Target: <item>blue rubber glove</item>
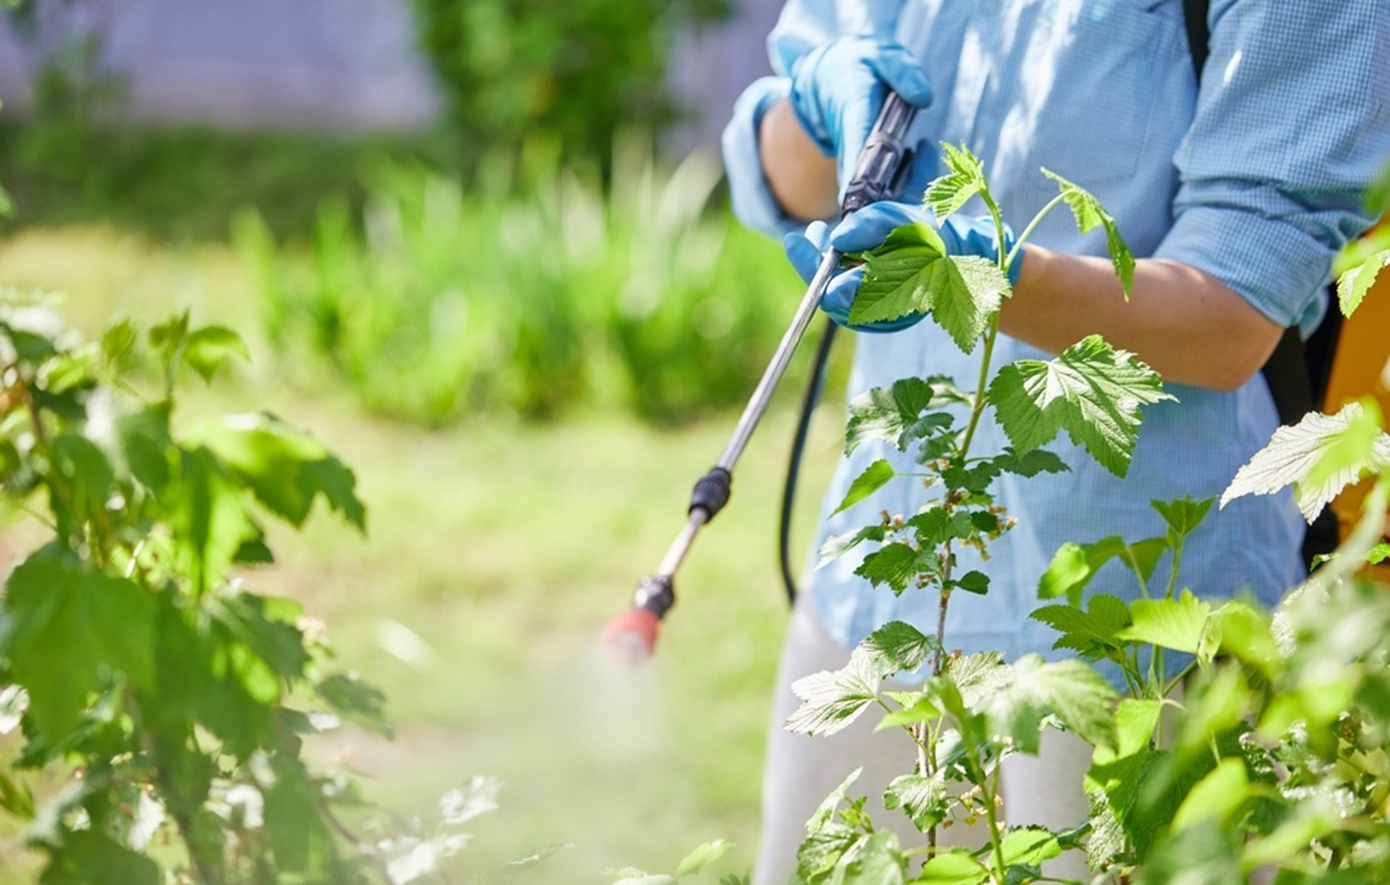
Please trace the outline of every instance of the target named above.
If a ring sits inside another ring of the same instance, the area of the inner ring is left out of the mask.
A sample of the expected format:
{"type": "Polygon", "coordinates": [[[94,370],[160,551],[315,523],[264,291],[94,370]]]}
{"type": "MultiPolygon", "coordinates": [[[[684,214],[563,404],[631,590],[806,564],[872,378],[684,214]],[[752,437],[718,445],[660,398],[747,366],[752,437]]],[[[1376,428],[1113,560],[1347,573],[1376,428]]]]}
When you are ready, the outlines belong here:
{"type": "Polygon", "coordinates": [[[791,68],[790,104],[804,129],[826,155],[836,157],[840,184],[843,188],[853,173],[858,158],[886,95],[885,83],[912,105],[925,106],[932,100],[932,91],[924,72],[908,50],[897,44],[861,36],[835,38],[800,57],[791,68]]]}
{"type": "MultiPolygon", "coordinates": [[[[939,223],[929,210],[910,204],[886,201],[872,204],[844,219],[832,229],[823,222],[812,222],[803,234],[793,233],[784,237],[783,246],[789,260],[805,282],[810,283],[825,253],[831,248],[843,253],[866,251],[880,245],[895,228],[924,221],[936,227],[949,254],[978,256],[997,263],[1001,246],[992,219],[954,215],[939,223]]],[[[915,313],[891,320],[853,326],[849,321],[850,306],[863,281],[863,267],[854,267],[840,272],[832,278],[821,300],[821,307],[838,325],[860,332],[893,332],[912,326],[924,318],[925,314],[915,313]]],[[[1024,252],[1020,252],[1009,269],[1008,280],[1014,286],[1021,270],[1024,252]]],[[[1006,255],[1013,247],[1016,239],[1007,225],[1002,246],[1006,255]]]]}

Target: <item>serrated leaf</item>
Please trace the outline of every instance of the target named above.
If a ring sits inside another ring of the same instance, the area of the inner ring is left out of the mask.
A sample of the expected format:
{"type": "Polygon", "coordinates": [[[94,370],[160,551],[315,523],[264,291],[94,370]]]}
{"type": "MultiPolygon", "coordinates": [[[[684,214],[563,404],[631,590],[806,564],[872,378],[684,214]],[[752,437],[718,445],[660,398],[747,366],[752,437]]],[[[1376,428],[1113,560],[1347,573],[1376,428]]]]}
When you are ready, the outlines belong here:
{"type": "Polygon", "coordinates": [[[846,495],[834,512],[838,513],[847,509],[864,500],[895,478],[896,474],[893,467],[888,461],[880,459],[868,466],[852,483],[846,495]]]}
{"type": "Polygon", "coordinates": [[[933,856],[923,867],[915,882],[936,885],[977,885],[988,878],[990,872],[965,849],[953,849],[933,856]]]}
{"type": "Polygon", "coordinates": [[[948,816],[951,799],[942,771],[938,769],[932,776],[914,775],[899,776],[888,785],[883,798],[884,806],[887,810],[901,809],[921,833],[943,822],[948,816]]]}
{"type": "Polygon", "coordinates": [[[721,839],[714,841],[701,845],[684,858],[677,867],[675,874],[677,878],[696,873],[723,856],[734,844],[721,839]]]}
{"type": "Polygon", "coordinates": [[[951,586],[974,594],[981,595],[987,594],[990,582],[988,576],[978,570],[973,570],[966,573],[959,578],[951,581],[951,586]]]}
{"type": "Polygon", "coordinates": [[[962,510],[951,510],[938,506],[932,506],[909,519],[905,525],[913,529],[918,543],[923,550],[929,550],[939,546],[953,539],[963,539],[969,537],[974,527],[970,513],[962,510]]]}
{"type": "Polygon", "coordinates": [[[860,443],[870,440],[880,440],[892,443],[899,451],[906,451],[911,442],[933,433],[948,430],[954,419],[947,413],[928,411],[952,404],[968,404],[970,400],[945,378],[935,376],[925,379],[914,377],[900,380],[887,387],[874,388],[857,396],[849,403],[845,454],[851,454],[860,443]]]}
{"type": "Polygon", "coordinates": [[[839,804],[844,801],[850,788],[857,780],[862,772],[862,767],[851,772],[835,789],[831,791],[808,820],[806,824],[807,833],[812,835],[831,825],[835,811],[839,804]]]}
{"type": "Polygon", "coordinates": [[[1057,598],[1065,595],[1073,606],[1079,606],[1085,589],[1104,565],[1112,559],[1119,557],[1143,580],[1147,581],[1156,567],[1158,560],[1168,548],[1166,539],[1150,539],[1128,546],[1120,536],[1110,536],[1087,546],[1068,541],[1058,549],[1039,583],[1038,594],[1041,599],[1057,598]]]}
{"type": "Polygon", "coordinates": [[[1177,599],[1135,600],[1130,607],[1132,623],[1117,634],[1120,638],[1196,654],[1207,627],[1210,604],[1197,599],[1189,590],[1184,590],[1177,599]]]}
{"type": "Polygon", "coordinates": [[[320,496],[356,528],[365,529],[365,508],[356,495],[356,476],[309,433],[289,426],[270,415],[244,415],[228,417],[202,425],[190,436],[191,441],[203,445],[231,469],[265,507],[294,526],[303,525],[316,499],[320,496]]]}
{"type": "Polygon", "coordinates": [[[1374,285],[1379,274],[1386,266],[1390,266],[1390,250],[1382,250],[1368,257],[1361,263],[1342,274],[1337,283],[1337,292],[1340,310],[1346,317],[1350,317],[1359,307],[1367,294],[1374,285]]]}
{"type": "Polygon", "coordinates": [[[249,361],[250,353],[243,339],[232,330],[219,326],[205,326],[190,333],[185,340],[183,358],[205,382],[210,382],[214,374],[230,357],[237,356],[249,361]]]}
{"type": "Polygon", "coordinates": [[[381,734],[391,737],[393,729],[385,714],[386,696],[379,688],[364,680],[357,673],[334,673],[315,683],[315,693],[336,711],[381,734]]]}
{"type": "Polygon", "coordinates": [[[1119,697],[1114,688],[1089,666],[1077,659],[1049,662],[1031,653],[1005,668],[1004,680],[979,708],[999,732],[1011,736],[1018,747],[1027,752],[1037,752],[1039,743],[1039,724],[1043,716],[1050,713],[1092,746],[1113,746],[1115,741],[1113,709],[1119,697]]]}
{"type": "Polygon", "coordinates": [[[1219,500],[1222,507],[1241,496],[1273,494],[1292,484],[1298,508],[1310,523],[1337,494],[1368,471],[1378,472],[1390,465],[1390,437],[1367,422],[1367,412],[1361,402],[1349,403],[1333,416],[1311,411],[1298,424],[1277,429],[1268,445],[1239,470],[1219,500]]]}
{"type": "Polygon", "coordinates": [[[822,545],[819,551],[820,558],[816,568],[822,567],[867,540],[882,541],[885,537],[888,530],[886,526],[880,524],[865,527],[855,531],[829,537],[822,545]]]}
{"type": "Polygon", "coordinates": [[[1043,446],[1064,429],[1073,441],[1085,447],[1092,457],[1117,476],[1125,476],[1140,425],[1140,406],[1174,399],[1163,391],[1159,376],[1127,351],[1116,350],[1095,334],[1069,348],[1052,361],[1022,360],[1001,368],[987,394],[998,420],[1015,449],[1025,454],[1043,446]]]}
{"type": "Polygon", "coordinates": [[[946,249],[940,235],[931,225],[924,222],[916,222],[893,229],[880,245],[864,254],[864,279],[850,307],[849,319],[852,324],[860,325],[878,321],[891,321],[913,313],[928,313],[932,305],[933,279],[944,270],[946,249]]]}
{"type": "Polygon", "coordinates": [[[943,712],[926,696],[917,696],[907,703],[900,709],[886,714],[876,727],[876,731],[897,727],[935,721],[942,718],[943,712]]]}
{"type": "Polygon", "coordinates": [[[1007,280],[995,264],[977,256],[948,256],[938,233],[928,225],[919,223],[896,228],[885,240],[883,244],[866,254],[864,281],[851,307],[850,320],[853,325],[892,320],[914,313],[928,313],[948,333],[963,352],[971,354],[1009,288],[1007,280]]]}
{"type": "Polygon", "coordinates": [[[802,701],[801,705],[786,721],[785,728],[791,732],[815,735],[834,734],[851,724],[871,704],[875,702],[882,675],[866,655],[852,654],[845,667],[835,671],[822,671],[796,680],[791,687],[794,694],[802,701]]]}
{"type": "Polygon", "coordinates": [[[939,646],[935,637],[927,635],[909,624],[899,621],[892,621],[877,629],[863,641],[855,653],[868,656],[877,672],[884,676],[900,672],[916,671],[939,646]]]}
{"type": "Polygon", "coordinates": [[[122,674],[135,687],[148,690],[154,683],[154,606],[149,594],[141,586],[122,578],[89,570],[76,560],[48,547],[29,557],[12,572],[7,580],[0,623],[0,658],[8,660],[11,676],[29,692],[28,715],[50,745],[56,745],[75,727],[88,707],[88,697],[111,686],[112,674],[122,674]]]}
{"type": "Polygon", "coordinates": [[[1175,546],[1177,541],[1190,535],[1205,518],[1214,502],[1214,497],[1195,502],[1189,496],[1167,502],[1151,501],[1151,505],[1162,517],[1170,529],[1169,542],[1175,546]]]}
{"type": "Polygon", "coordinates": [[[1030,614],[1031,618],[1047,624],[1062,634],[1052,647],[1072,649],[1085,658],[1096,659],[1121,649],[1122,643],[1117,634],[1130,624],[1129,606],[1121,599],[1107,594],[1094,594],[1087,602],[1088,607],[1085,612],[1071,605],[1054,605],[1041,607],[1030,614]]]}
{"type": "Polygon", "coordinates": [[[938,219],[943,220],[962,208],[967,202],[987,186],[982,161],[964,145],[958,147],[948,144],[943,144],[945,166],[950,171],[931,182],[925,193],[924,201],[938,219]]]}
{"type": "Polygon", "coordinates": [[[883,829],[868,834],[844,867],[842,882],[846,885],[905,885],[907,878],[907,859],[900,847],[897,834],[891,830],[883,829]]]}
{"type": "Polygon", "coordinates": [[[876,586],[887,584],[893,592],[900,595],[921,574],[935,568],[935,559],[933,555],[919,551],[904,543],[887,543],[877,551],[867,555],[854,573],[876,586]]]}
{"type": "Polygon", "coordinates": [[[1390,543],[1382,542],[1376,544],[1368,554],[1368,563],[1373,565],[1382,563],[1390,558],[1390,543]]]}
{"type": "Polygon", "coordinates": [[[1084,189],[1047,169],[1042,169],[1044,174],[1058,183],[1060,192],[1074,215],[1080,233],[1088,232],[1098,226],[1103,226],[1106,234],[1107,247],[1117,276],[1122,284],[1126,301],[1132,292],[1135,263],[1133,255],[1120,233],[1117,223],[1094,195],[1084,189]]]}
{"type": "Polygon", "coordinates": [[[1036,865],[1060,855],[1062,851],[1055,835],[1045,829],[1029,827],[1020,827],[1009,831],[1003,838],[1001,845],[1005,866],[1022,865],[1036,865]]]}
{"type": "Polygon", "coordinates": [[[1000,470],[1029,478],[1045,473],[1055,473],[1070,472],[1070,467],[1058,456],[1054,453],[1039,449],[1033,450],[1021,455],[1010,448],[1006,448],[1004,453],[994,458],[994,463],[1000,470]]]}
{"type": "Polygon", "coordinates": [[[447,825],[457,826],[483,814],[489,813],[498,809],[498,795],[503,785],[501,780],[494,777],[474,776],[462,787],[448,791],[440,799],[441,820],[447,825]]]}

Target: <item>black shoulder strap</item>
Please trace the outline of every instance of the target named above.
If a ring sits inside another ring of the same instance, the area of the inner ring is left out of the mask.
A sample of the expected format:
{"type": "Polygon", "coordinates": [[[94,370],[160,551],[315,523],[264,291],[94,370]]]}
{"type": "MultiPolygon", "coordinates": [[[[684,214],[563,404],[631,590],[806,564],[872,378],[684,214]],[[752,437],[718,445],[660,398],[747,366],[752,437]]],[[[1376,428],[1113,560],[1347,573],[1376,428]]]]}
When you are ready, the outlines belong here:
{"type": "Polygon", "coordinates": [[[1209,34],[1208,25],[1209,0],[1183,0],[1186,25],[1192,61],[1198,82],[1200,82],[1204,65],[1208,55],[1209,34]]]}
{"type": "MultiPolygon", "coordinates": [[[[1313,390],[1309,375],[1310,368],[1305,360],[1304,349],[1297,327],[1289,327],[1285,332],[1272,355],[1262,368],[1262,372],[1271,391],[1281,422],[1285,424],[1294,424],[1315,407],[1313,390]]],[[[1203,69],[1209,53],[1209,29],[1208,22],[1209,0],[1183,0],[1185,21],[1191,57],[1198,83],[1201,83],[1203,69]]]]}

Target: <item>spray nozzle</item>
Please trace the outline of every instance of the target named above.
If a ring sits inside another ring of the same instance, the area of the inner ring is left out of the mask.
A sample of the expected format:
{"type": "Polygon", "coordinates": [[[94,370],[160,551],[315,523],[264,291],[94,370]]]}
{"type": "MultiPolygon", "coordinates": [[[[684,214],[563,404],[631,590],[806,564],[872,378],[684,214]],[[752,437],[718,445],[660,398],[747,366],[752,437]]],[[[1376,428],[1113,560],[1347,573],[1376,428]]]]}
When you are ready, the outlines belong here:
{"type": "Polygon", "coordinates": [[[602,635],[602,644],[610,656],[622,664],[633,666],[643,663],[653,655],[661,617],[671,608],[675,601],[672,580],[669,575],[651,575],[641,580],[635,593],[632,606],[609,622],[602,635]]]}

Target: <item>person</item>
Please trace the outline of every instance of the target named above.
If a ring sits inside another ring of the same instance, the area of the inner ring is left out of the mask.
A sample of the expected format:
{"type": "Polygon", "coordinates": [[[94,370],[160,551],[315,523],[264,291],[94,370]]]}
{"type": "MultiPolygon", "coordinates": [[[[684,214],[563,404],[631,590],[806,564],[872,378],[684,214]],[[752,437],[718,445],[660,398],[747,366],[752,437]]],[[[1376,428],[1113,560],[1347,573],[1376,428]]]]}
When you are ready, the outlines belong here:
{"type": "MultiPolygon", "coordinates": [[[[744,224],[785,239],[788,255],[804,274],[827,244],[846,250],[869,248],[907,217],[937,222],[950,249],[994,259],[999,247],[978,200],[942,223],[919,207],[923,188],[938,172],[938,143],[964,144],[980,157],[1006,221],[1023,225],[1058,192],[1043,166],[1093,192],[1113,215],[1137,259],[1131,298],[1124,299],[1099,231],[1081,234],[1068,212],[1052,212],[1029,239],[1002,314],[994,367],[1025,358],[1048,359],[1092,332],[1135,354],[1160,373],[1175,401],[1148,406],[1127,477],[1115,477],[1064,438],[1048,446],[1069,464],[1069,473],[997,480],[994,493],[1018,525],[990,548],[989,561],[961,561],[992,576],[989,595],[955,594],[946,627],[948,647],[1056,657],[1051,629],[1030,619],[1039,579],[1059,545],[1119,535],[1133,541],[1164,534],[1163,523],[1148,501],[1219,496],[1239,467],[1268,442],[1279,421],[1260,368],[1288,326],[1308,332],[1321,320],[1333,254],[1369,225],[1360,198],[1390,154],[1390,10],[1385,1],[1211,0],[1209,53],[1199,82],[1179,0],[789,0],[767,42],[775,75],[755,81],[738,98],[722,141],[734,209],[744,224]],[[912,135],[921,141],[900,203],[878,203],[836,224],[839,194],[888,87],[919,107],[912,135]]],[[[843,666],[856,643],[891,619],[934,632],[937,600],[930,594],[876,589],[853,574],[863,552],[812,570],[794,609],[781,660],[763,788],[763,828],[755,885],[781,885],[791,877],[807,818],[855,766],[866,768],[853,794],[876,796],[890,777],[911,771],[914,748],[891,731],[874,734],[870,716],[832,738],[791,735],[780,727],[797,703],[788,686],[809,673],[843,666]]],[[[1248,591],[1269,606],[1304,575],[1298,548],[1304,527],[1289,494],[1241,499],[1213,512],[1187,543],[1177,584],[1212,599],[1248,591]]],[[[909,318],[857,334],[849,396],[910,376],[946,375],[970,386],[979,368],[935,324],[909,318]]],[[[1077,826],[1088,814],[1080,784],[1090,750],[1073,737],[1055,732],[1037,757],[1014,757],[1003,770],[1004,816],[1010,822],[1077,826]]],[[[911,462],[886,444],[864,443],[841,461],[830,483],[816,542],[877,522],[879,513],[913,514],[928,498],[920,483],[896,482],[849,510],[832,514],[853,479],[878,458],[907,470],[911,462]]],[[[1112,562],[1092,587],[1134,599],[1137,583],[1112,562]]],[[[841,321],[856,278],[844,276],[821,304],[841,321]]],[[[974,452],[999,451],[1008,443],[997,426],[984,422],[974,452]]],[[[894,827],[912,833],[902,814],[894,814],[894,827]]]]}

